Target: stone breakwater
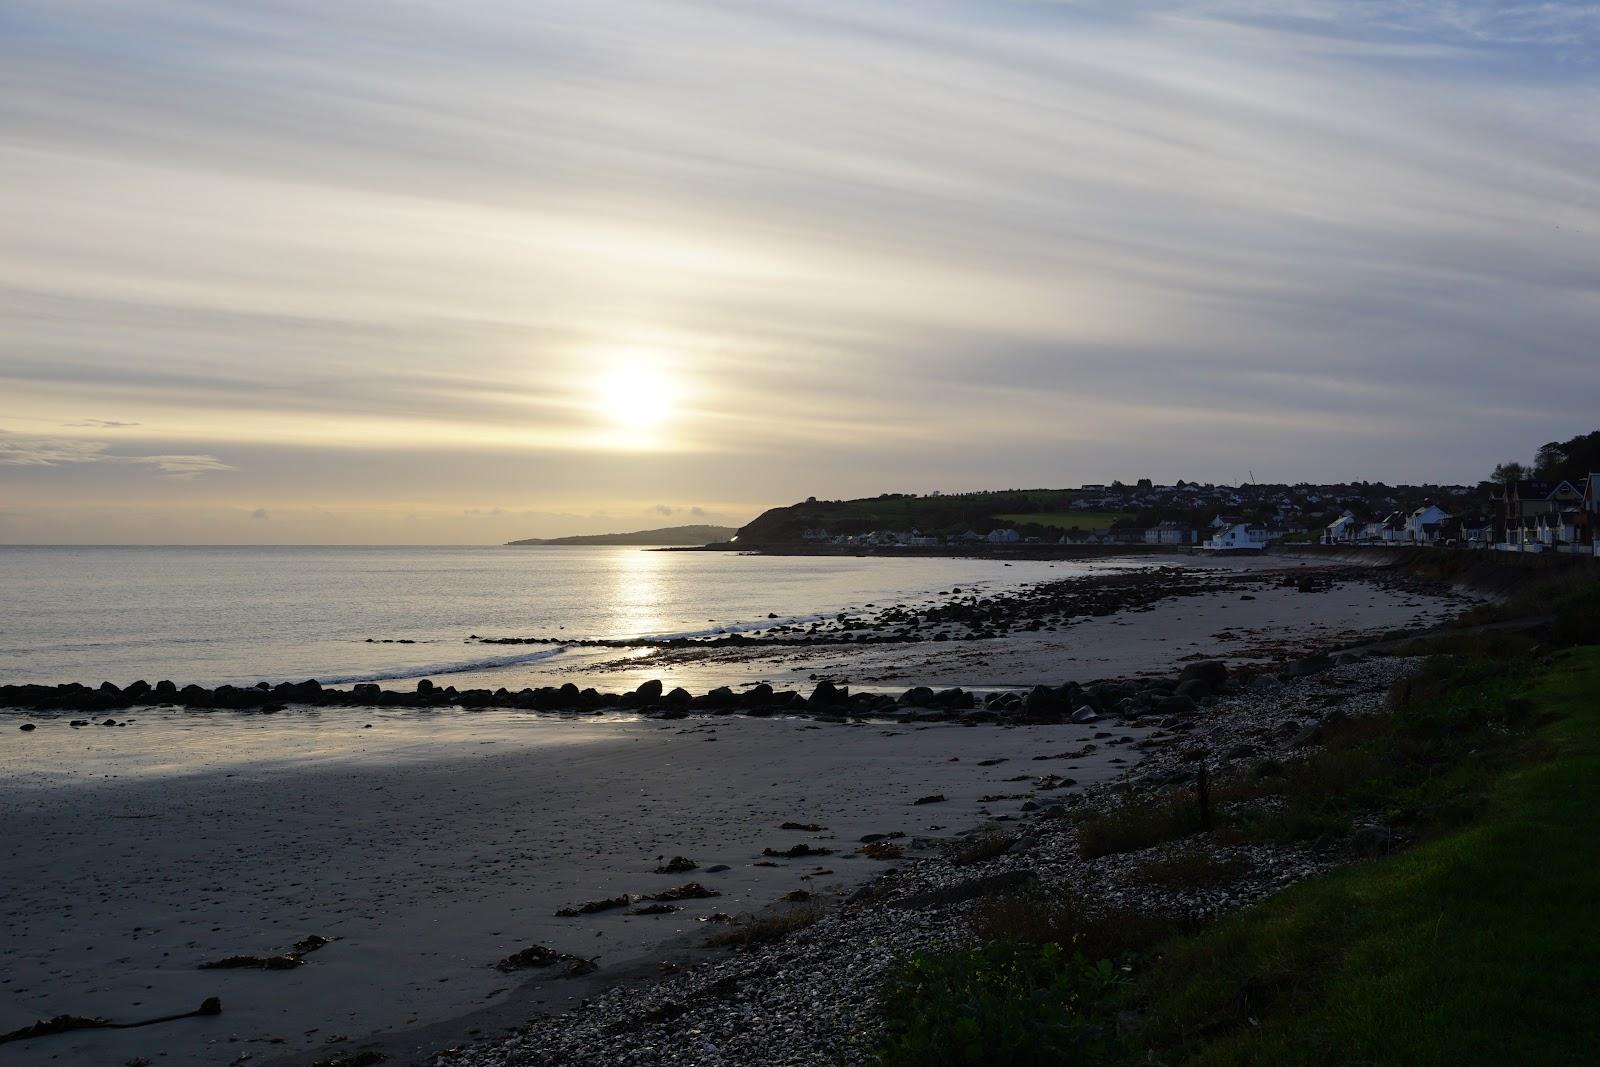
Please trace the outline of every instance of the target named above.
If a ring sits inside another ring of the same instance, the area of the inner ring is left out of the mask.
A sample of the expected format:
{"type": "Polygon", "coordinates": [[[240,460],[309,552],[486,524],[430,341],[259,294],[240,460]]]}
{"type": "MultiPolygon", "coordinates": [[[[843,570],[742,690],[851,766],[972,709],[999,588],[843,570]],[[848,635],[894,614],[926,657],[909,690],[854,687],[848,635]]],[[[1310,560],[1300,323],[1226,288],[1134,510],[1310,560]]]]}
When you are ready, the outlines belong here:
{"type": "Polygon", "coordinates": [[[0,707],[44,711],[105,713],[143,707],[180,707],[195,710],[230,710],[271,713],[290,706],[413,708],[493,708],[586,714],[629,711],[667,720],[692,714],[807,715],[824,719],[868,718],[896,722],[1032,723],[1093,722],[1105,716],[1152,713],[1186,715],[1225,684],[1229,669],[1218,660],[1190,663],[1176,677],[1036,686],[1025,692],[1013,690],[978,693],[959,688],[913,687],[901,693],[851,692],[849,687],[822,680],[807,694],[756,683],[740,692],[722,686],[696,696],[681,688],[666,690],[660,681],[647,681],[630,692],[608,693],[571,684],[516,690],[458,689],[423,680],[412,690],[387,690],[374,683],[359,683],[347,689],[325,687],[315,680],[248,687],[179,685],[164,680],[152,685],[142,680],[123,687],[105,681],[96,688],[82,684],[0,686],[0,707]]]}

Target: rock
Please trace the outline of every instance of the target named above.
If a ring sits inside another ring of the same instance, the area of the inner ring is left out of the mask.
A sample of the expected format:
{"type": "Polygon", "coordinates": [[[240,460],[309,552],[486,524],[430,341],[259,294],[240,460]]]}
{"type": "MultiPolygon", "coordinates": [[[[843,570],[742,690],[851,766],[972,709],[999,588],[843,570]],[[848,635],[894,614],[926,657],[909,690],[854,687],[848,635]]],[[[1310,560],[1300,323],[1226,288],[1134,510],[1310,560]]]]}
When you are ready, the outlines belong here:
{"type": "Polygon", "coordinates": [[[1186,696],[1174,695],[1160,699],[1153,708],[1157,713],[1165,715],[1185,715],[1192,714],[1198,709],[1195,701],[1186,696]]]}
{"type": "Polygon", "coordinates": [[[824,680],[817,684],[808,702],[811,706],[820,708],[836,706],[848,699],[848,687],[841,688],[834,686],[831,682],[824,680]]]}
{"type": "Polygon", "coordinates": [[[1393,843],[1393,834],[1389,827],[1379,824],[1371,824],[1359,828],[1352,837],[1351,842],[1352,850],[1362,856],[1372,858],[1386,855],[1391,851],[1393,843]]]}
{"type": "Polygon", "coordinates": [[[639,685],[634,692],[641,703],[652,704],[660,701],[663,691],[663,683],[656,679],[651,679],[639,685]]]}
{"type": "Polygon", "coordinates": [[[1212,690],[1210,685],[1205,680],[1198,678],[1190,678],[1179,683],[1175,690],[1175,695],[1186,697],[1195,701],[1202,700],[1211,695],[1212,690]]]}
{"type": "Polygon", "coordinates": [[[1071,714],[1071,722],[1077,724],[1087,724],[1100,721],[1101,716],[1091,708],[1086,705],[1080,707],[1071,714]]]}
{"type": "Polygon", "coordinates": [[[1331,659],[1328,655],[1317,655],[1285,665],[1277,672],[1280,679],[1286,681],[1308,676],[1328,670],[1334,665],[1331,659]]]}
{"type": "Polygon", "coordinates": [[[1047,722],[1059,719],[1064,710],[1060,696],[1054,689],[1038,684],[1023,699],[1021,710],[1022,717],[1029,721],[1047,722]]]}
{"type": "Polygon", "coordinates": [[[676,687],[666,694],[662,701],[667,707],[680,712],[689,707],[692,701],[691,693],[681,687],[676,687]]]}
{"type": "Polygon", "coordinates": [[[903,706],[922,707],[929,707],[934,697],[934,692],[931,688],[924,686],[910,688],[898,698],[898,703],[903,706]]]}
{"type": "Polygon", "coordinates": [[[823,832],[826,828],[818,824],[812,823],[803,823],[792,821],[787,821],[780,825],[780,830],[808,832],[809,833],[818,833],[823,832]]]}
{"type": "Polygon", "coordinates": [[[30,723],[24,723],[20,725],[19,730],[23,732],[31,732],[37,729],[36,724],[30,723]]]}
{"type": "Polygon", "coordinates": [[[674,856],[671,860],[655,868],[653,873],[660,874],[669,874],[684,873],[698,868],[698,864],[686,857],[680,856],[674,856]]]}
{"type": "Polygon", "coordinates": [[[913,801],[913,805],[922,805],[945,802],[947,798],[942,794],[934,794],[921,797],[913,801]]]}
{"type": "Polygon", "coordinates": [[[729,865],[725,864],[715,864],[705,868],[705,873],[720,873],[725,872],[731,869],[729,865]]]}
{"type": "Polygon", "coordinates": [[[1229,673],[1226,663],[1218,660],[1193,662],[1185,666],[1179,675],[1178,684],[1194,679],[1202,681],[1213,691],[1221,688],[1227,681],[1229,673]]]}

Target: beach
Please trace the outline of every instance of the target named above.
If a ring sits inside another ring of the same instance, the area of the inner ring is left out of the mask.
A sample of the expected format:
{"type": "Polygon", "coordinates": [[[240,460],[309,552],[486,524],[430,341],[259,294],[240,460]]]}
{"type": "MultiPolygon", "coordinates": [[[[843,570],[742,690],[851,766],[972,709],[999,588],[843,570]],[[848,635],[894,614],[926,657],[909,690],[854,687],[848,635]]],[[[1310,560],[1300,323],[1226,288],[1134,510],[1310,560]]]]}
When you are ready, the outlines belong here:
{"type": "MultiPolygon", "coordinates": [[[[1032,755],[1080,746],[1102,730],[1073,725],[974,730],[946,724],[913,728],[734,718],[664,723],[636,718],[567,720],[486,712],[370,713],[292,709],[276,716],[141,714],[124,730],[45,721],[27,738],[10,729],[0,761],[0,830],[7,967],[0,1033],[64,1012],[128,1019],[188,1010],[208,996],[221,996],[224,1014],[142,1030],[58,1035],[6,1047],[6,1063],[120,1064],[138,1055],[207,1065],[327,1050],[375,1032],[431,1025],[509,1000],[528,974],[501,974],[491,964],[535,943],[598,961],[600,979],[664,945],[718,928],[705,917],[763,910],[789,891],[849,889],[884,865],[858,853],[860,836],[876,833],[945,840],[992,815],[1017,815],[1018,801],[983,803],[981,797],[1018,791],[1005,780],[1039,768],[1032,755]],[[624,894],[650,894],[695,882],[719,893],[666,915],[632,916],[633,907],[576,918],[556,918],[557,909],[624,894]],[[293,971],[199,970],[199,964],[236,955],[281,953],[310,934],[333,939],[293,971]],[[762,851],[803,844],[832,854],[764,861],[762,851]],[[670,875],[651,872],[678,855],[700,868],[670,875]],[[825,827],[813,833],[780,830],[785,821],[825,827]]],[[[1128,730],[1087,757],[1050,766],[1087,784],[1119,774],[1141,730],[1128,730]]],[[[521,1009],[570,1007],[588,987],[552,977],[538,996],[516,994],[521,1009]]]]}
{"type": "MultiPolygon", "coordinates": [[[[4,949],[11,962],[0,1000],[0,1034],[62,1013],[127,1021],[193,1010],[205,997],[221,997],[223,1014],[138,1029],[65,1033],[8,1045],[7,1063],[125,1063],[142,1055],[156,1062],[307,1064],[376,1042],[408,1063],[573,1007],[609,988],[641,987],[716,955],[706,938],[745,926],[799,892],[832,905],[873,880],[938,868],[966,834],[1059,815],[1161,754],[1211,743],[1205,708],[1152,714],[1186,665],[1223,658],[1246,678],[1267,666],[1436,624],[1462,608],[1462,598],[1296,561],[1247,560],[1070,582],[985,596],[984,639],[898,640],[882,614],[807,622],[777,644],[723,635],[672,644],[585,648],[559,668],[525,663],[450,678],[455,686],[577,683],[614,695],[653,678],[698,694],[728,684],[747,696],[758,681],[808,694],[819,678],[854,685],[858,702],[828,706],[815,697],[754,715],[647,707],[538,712],[493,705],[466,710],[435,691],[430,706],[376,708],[288,702],[275,712],[134,705],[105,718],[19,708],[0,713],[0,836],[5,874],[4,949]],[[1029,687],[1122,678],[1156,696],[1080,723],[1018,713],[1029,687]],[[922,711],[898,694],[911,686],[965,686],[970,710],[922,711]],[[311,938],[328,940],[283,969],[201,969],[231,956],[280,957],[311,938]],[[559,966],[502,972],[495,963],[533,945],[564,954],[559,966]],[[554,913],[627,895],[627,904],[571,918],[554,913]],[[878,860],[861,851],[870,835],[898,835],[878,860]],[[691,886],[671,911],[643,898],[691,886]],[[576,960],[596,963],[593,972],[567,977],[576,960]]],[[[968,609],[935,588],[910,624],[968,609]]]]}

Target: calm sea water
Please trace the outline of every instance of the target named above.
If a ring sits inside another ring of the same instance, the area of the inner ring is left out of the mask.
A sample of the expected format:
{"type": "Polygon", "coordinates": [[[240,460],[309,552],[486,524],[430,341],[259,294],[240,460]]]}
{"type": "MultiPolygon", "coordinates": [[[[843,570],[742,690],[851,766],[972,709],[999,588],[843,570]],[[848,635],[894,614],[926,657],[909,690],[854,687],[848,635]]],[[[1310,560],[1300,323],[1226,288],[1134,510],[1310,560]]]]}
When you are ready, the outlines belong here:
{"type": "Polygon", "coordinates": [[[915,600],[952,587],[1000,589],[1087,571],[1091,565],[1019,561],[1010,566],[986,560],[750,556],[646,551],[635,548],[373,547],[0,547],[0,682],[57,683],[169,679],[206,685],[317,678],[329,684],[520,666],[562,654],[543,646],[487,646],[466,641],[469,635],[637,638],[770,626],[768,615],[798,620],[883,602],[915,600]],[[417,644],[368,644],[367,639],[409,639],[417,644]]]}

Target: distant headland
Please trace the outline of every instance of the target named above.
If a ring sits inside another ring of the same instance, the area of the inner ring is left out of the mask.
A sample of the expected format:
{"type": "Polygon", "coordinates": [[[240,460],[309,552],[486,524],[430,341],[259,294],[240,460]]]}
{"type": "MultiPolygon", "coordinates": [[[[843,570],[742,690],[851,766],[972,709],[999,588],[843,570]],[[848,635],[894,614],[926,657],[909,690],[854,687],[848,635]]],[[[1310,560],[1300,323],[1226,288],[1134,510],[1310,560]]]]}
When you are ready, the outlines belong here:
{"type": "Polygon", "coordinates": [[[681,526],[623,533],[572,536],[548,539],[532,538],[508,542],[508,546],[573,546],[596,545],[647,546],[697,546],[726,541],[738,532],[735,528],[710,525],[685,525],[681,526]]]}

